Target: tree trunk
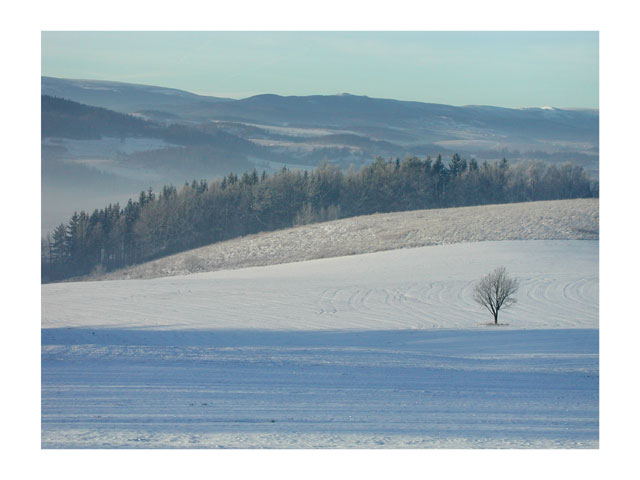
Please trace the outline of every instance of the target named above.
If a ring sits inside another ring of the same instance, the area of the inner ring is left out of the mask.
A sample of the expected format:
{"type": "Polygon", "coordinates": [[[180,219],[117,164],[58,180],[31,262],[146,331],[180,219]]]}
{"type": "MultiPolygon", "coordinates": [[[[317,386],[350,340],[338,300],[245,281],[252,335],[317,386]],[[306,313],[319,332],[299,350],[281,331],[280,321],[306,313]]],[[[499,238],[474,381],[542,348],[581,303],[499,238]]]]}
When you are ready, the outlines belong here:
{"type": "Polygon", "coordinates": [[[494,314],[494,324],[497,325],[498,321],[498,314],[497,310],[494,314]]]}

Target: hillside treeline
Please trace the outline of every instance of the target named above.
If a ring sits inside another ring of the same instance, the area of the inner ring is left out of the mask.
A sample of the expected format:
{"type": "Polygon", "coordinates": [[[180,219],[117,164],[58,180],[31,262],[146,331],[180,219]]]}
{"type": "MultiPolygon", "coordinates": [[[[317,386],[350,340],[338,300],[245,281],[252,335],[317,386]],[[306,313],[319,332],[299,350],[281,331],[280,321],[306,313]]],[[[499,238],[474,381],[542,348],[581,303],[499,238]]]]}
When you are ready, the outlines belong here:
{"type": "Polygon", "coordinates": [[[61,224],[42,243],[42,282],[54,281],[98,271],[107,271],[174,253],[243,235],[289,227],[295,225],[373,213],[500,203],[591,197],[598,196],[598,185],[587,177],[582,168],[569,164],[558,166],[539,163],[510,166],[505,159],[494,163],[467,161],[456,154],[446,164],[440,156],[435,159],[377,160],[357,171],[344,172],[328,163],[312,171],[293,171],[286,168],[272,175],[246,172],[239,176],[232,174],[211,183],[194,181],[179,188],[165,185],[160,192],[142,191],[137,200],[130,199],[126,205],[112,204],[91,213],[75,213],[67,225],[61,224]]]}

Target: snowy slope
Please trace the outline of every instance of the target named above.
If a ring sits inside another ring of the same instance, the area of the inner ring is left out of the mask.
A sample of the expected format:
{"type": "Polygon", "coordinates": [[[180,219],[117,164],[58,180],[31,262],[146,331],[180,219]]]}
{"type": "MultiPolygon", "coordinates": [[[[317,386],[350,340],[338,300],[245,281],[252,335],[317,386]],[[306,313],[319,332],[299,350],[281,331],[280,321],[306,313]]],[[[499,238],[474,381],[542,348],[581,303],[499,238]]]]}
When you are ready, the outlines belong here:
{"type": "Polygon", "coordinates": [[[435,245],[506,240],[597,240],[599,236],[599,199],[575,199],[412,211],[369,215],[257,234],[214,244],[110,273],[100,277],[110,279],[149,278],[295,262],[315,259],[435,245]]]}
{"type": "Polygon", "coordinates": [[[476,328],[491,320],[490,315],[473,302],[473,286],[481,276],[503,264],[521,283],[517,305],[501,313],[500,320],[511,328],[598,328],[598,241],[511,241],[433,246],[286,264],[154,279],[50,284],[42,286],[42,328],[71,327],[169,329],[206,329],[314,330],[357,329],[372,330],[442,328],[476,328]]]}

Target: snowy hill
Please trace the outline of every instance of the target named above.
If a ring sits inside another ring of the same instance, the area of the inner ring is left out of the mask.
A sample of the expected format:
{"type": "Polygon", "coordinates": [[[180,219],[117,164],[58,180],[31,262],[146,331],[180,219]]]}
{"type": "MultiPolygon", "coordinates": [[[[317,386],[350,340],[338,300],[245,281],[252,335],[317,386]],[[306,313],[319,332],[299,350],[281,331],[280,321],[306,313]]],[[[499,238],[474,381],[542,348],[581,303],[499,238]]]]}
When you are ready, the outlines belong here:
{"type": "Polygon", "coordinates": [[[278,330],[282,331],[427,329],[434,328],[476,328],[493,319],[473,301],[473,288],[479,278],[501,264],[522,281],[517,303],[511,311],[506,310],[500,318],[512,328],[598,328],[598,241],[568,241],[508,241],[434,246],[199,274],[142,280],[48,284],[42,286],[42,327],[174,330],[278,330]]]}
{"type": "Polygon", "coordinates": [[[258,234],[223,242],[181,253],[105,275],[103,279],[149,278],[303,261],[307,260],[434,245],[487,241],[516,240],[599,239],[599,203],[598,199],[564,200],[401,212],[357,217],[258,234]]]}

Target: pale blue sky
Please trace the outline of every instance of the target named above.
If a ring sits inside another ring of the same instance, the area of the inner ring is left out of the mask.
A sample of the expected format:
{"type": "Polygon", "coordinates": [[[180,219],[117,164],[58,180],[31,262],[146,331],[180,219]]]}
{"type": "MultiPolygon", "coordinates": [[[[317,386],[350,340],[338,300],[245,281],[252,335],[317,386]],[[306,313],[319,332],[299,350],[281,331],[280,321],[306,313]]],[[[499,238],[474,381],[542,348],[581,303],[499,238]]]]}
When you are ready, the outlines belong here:
{"type": "Polygon", "coordinates": [[[542,106],[599,108],[599,41],[597,32],[42,32],[42,75],[57,77],[110,80],[170,87],[206,95],[241,98],[263,93],[298,95],[349,93],[374,97],[462,105],[477,104],[513,107],[542,106]]]}

